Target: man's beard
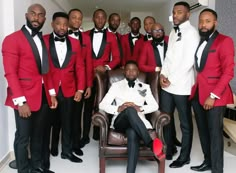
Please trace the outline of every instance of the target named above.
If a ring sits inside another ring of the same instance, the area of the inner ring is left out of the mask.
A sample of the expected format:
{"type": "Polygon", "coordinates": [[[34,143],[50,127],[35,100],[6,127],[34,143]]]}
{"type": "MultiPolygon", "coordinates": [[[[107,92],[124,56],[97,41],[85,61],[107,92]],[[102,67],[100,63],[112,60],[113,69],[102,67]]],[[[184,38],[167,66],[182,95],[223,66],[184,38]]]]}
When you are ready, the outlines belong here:
{"type": "Polygon", "coordinates": [[[118,29],[118,27],[114,27],[111,25],[110,24],[109,29],[114,32],[118,29]]]}
{"type": "Polygon", "coordinates": [[[26,23],[29,28],[34,32],[39,32],[40,31],[44,24],[44,22],[37,27],[34,27],[28,19],[26,17],[26,23]]]}
{"type": "Polygon", "coordinates": [[[164,35],[161,37],[157,38],[153,37],[153,41],[159,43],[163,41],[164,39],[164,35]]]}
{"type": "Polygon", "coordinates": [[[204,39],[208,40],[210,36],[215,30],[215,26],[213,26],[210,30],[206,29],[208,30],[204,32],[199,29],[199,34],[202,39],[204,39]]]}

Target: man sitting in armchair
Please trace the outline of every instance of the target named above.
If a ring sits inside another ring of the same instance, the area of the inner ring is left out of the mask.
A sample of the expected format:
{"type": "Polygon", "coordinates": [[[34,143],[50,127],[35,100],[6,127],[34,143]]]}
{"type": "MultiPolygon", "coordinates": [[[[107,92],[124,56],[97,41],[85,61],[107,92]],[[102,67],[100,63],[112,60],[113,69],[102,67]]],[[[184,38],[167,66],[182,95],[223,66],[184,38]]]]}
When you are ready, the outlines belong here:
{"type": "Polygon", "coordinates": [[[148,133],[148,129],[153,128],[149,121],[145,118],[145,114],[147,114],[158,110],[158,105],[151,92],[149,85],[141,82],[137,79],[139,73],[138,64],[134,61],[127,61],[124,70],[125,79],[117,82],[113,83],[108,92],[103,99],[99,105],[100,109],[108,113],[113,115],[111,124],[111,128],[113,128],[117,131],[126,134],[128,143],[128,158],[127,173],[134,173],[136,168],[138,158],[140,141],[142,139],[147,147],[150,147],[156,157],[158,157],[162,152],[162,142],[157,138],[153,140],[148,133]]]}

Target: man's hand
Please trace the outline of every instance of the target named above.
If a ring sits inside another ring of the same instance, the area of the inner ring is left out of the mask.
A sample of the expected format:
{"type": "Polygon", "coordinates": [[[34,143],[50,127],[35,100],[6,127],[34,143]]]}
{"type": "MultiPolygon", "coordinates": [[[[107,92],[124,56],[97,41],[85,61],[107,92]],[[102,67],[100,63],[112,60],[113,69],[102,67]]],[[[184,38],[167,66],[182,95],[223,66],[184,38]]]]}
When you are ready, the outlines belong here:
{"type": "Polygon", "coordinates": [[[88,87],[85,92],[84,97],[86,99],[88,99],[91,95],[91,87],[88,87]]]}
{"type": "Polygon", "coordinates": [[[169,78],[167,78],[163,75],[161,73],[160,78],[160,84],[162,88],[165,88],[169,86],[170,85],[170,81],[167,79],[169,78]]]}
{"type": "Polygon", "coordinates": [[[210,98],[212,97],[208,97],[204,103],[203,107],[205,110],[209,110],[213,108],[215,100],[215,99],[210,98]]]}
{"type": "Polygon", "coordinates": [[[105,73],[106,71],[106,70],[105,66],[100,66],[102,65],[98,66],[95,68],[96,73],[97,72],[105,73]]]}
{"type": "Polygon", "coordinates": [[[132,102],[126,102],[124,103],[120,106],[118,108],[118,112],[122,112],[124,110],[129,107],[133,107],[137,112],[141,112],[140,107],[141,106],[138,106],[132,102]]]}
{"type": "Polygon", "coordinates": [[[78,91],[75,93],[74,99],[77,103],[78,102],[82,99],[82,92],[78,91]]]}
{"type": "Polygon", "coordinates": [[[18,106],[18,109],[20,117],[27,118],[31,116],[31,111],[29,105],[26,103],[21,106],[18,106]]]}
{"type": "Polygon", "coordinates": [[[56,96],[51,96],[51,103],[52,103],[50,107],[52,109],[56,109],[58,104],[58,102],[56,98],[56,96]]]}

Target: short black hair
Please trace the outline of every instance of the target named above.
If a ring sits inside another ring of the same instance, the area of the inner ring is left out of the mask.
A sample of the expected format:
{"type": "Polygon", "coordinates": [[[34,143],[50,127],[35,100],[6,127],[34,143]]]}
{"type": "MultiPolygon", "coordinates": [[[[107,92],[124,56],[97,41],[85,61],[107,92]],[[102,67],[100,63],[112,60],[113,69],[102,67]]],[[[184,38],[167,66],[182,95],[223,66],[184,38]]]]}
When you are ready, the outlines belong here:
{"type": "Polygon", "coordinates": [[[68,16],[70,16],[70,14],[74,11],[80,12],[83,16],[83,14],[81,10],[77,8],[74,8],[72,9],[68,12],[68,16]]]}
{"type": "Polygon", "coordinates": [[[64,12],[55,12],[53,15],[52,20],[54,21],[56,18],[61,17],[65,18],[69,20],[68,14],[64,12]]]}
{"type": "Polygon", "coordinates": [[[136,61],[132,60],[129,60],[125,63],[125,67],[130,64],[132,64],[136,66],[138,69],[138,63],[136,61]]]}
{"type": "Polygon", "coordinates": [[[173,5],[176,6],[181,5],[185,7],[186,7],[187,10],[190,11],[190,5],[185,1],[180,1],[178,2],[177,2],[173,5]]]}
{"type": "Polygon", "coordinates": [[[93,18],[94,18],[96,13],[100,11],[101,12],[105,14],[105,18],[107,18],[107,14],[106,14],[105,10],[101,9],[96,9],[98,10],[95,10],[93,14],[93,18]]]}
{"type": "Polygon", "coordinates": [[[140,18],[136,17],[132,17],[134,18],[131,18],[130,23],[134,21],[134,20],[138,20],[141,25],[141,21],[140,18]]]}
{"type": "Polygon", "coordinates": [[[203,9],[200,13],[200,15],[204,12],[209,12],[213,14],[215,17],[217,21],[218,16],[217,13],[217,12],[209,8],[205,8],[207,9],[203,9]]]}
{"type": "Polygon", "coordinates": [[[109,22],[111,20],[112,16],[119,16],[120,19],[120,15],[117,13],[111,13],[108,18],[109,22]]]}

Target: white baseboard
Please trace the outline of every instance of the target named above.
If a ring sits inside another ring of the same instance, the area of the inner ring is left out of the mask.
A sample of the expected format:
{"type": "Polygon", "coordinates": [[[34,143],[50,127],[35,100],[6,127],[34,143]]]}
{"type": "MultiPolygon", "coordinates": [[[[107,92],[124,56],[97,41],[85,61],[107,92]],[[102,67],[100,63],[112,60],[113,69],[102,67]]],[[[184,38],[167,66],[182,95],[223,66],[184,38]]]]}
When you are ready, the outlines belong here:
{"type": "Polygon", "coordinates": [[[0,173],[9,162],[10,161],[14,159],[15,158],[14,153],[13,151],[9,152],[0,162],[0,173]]]}

